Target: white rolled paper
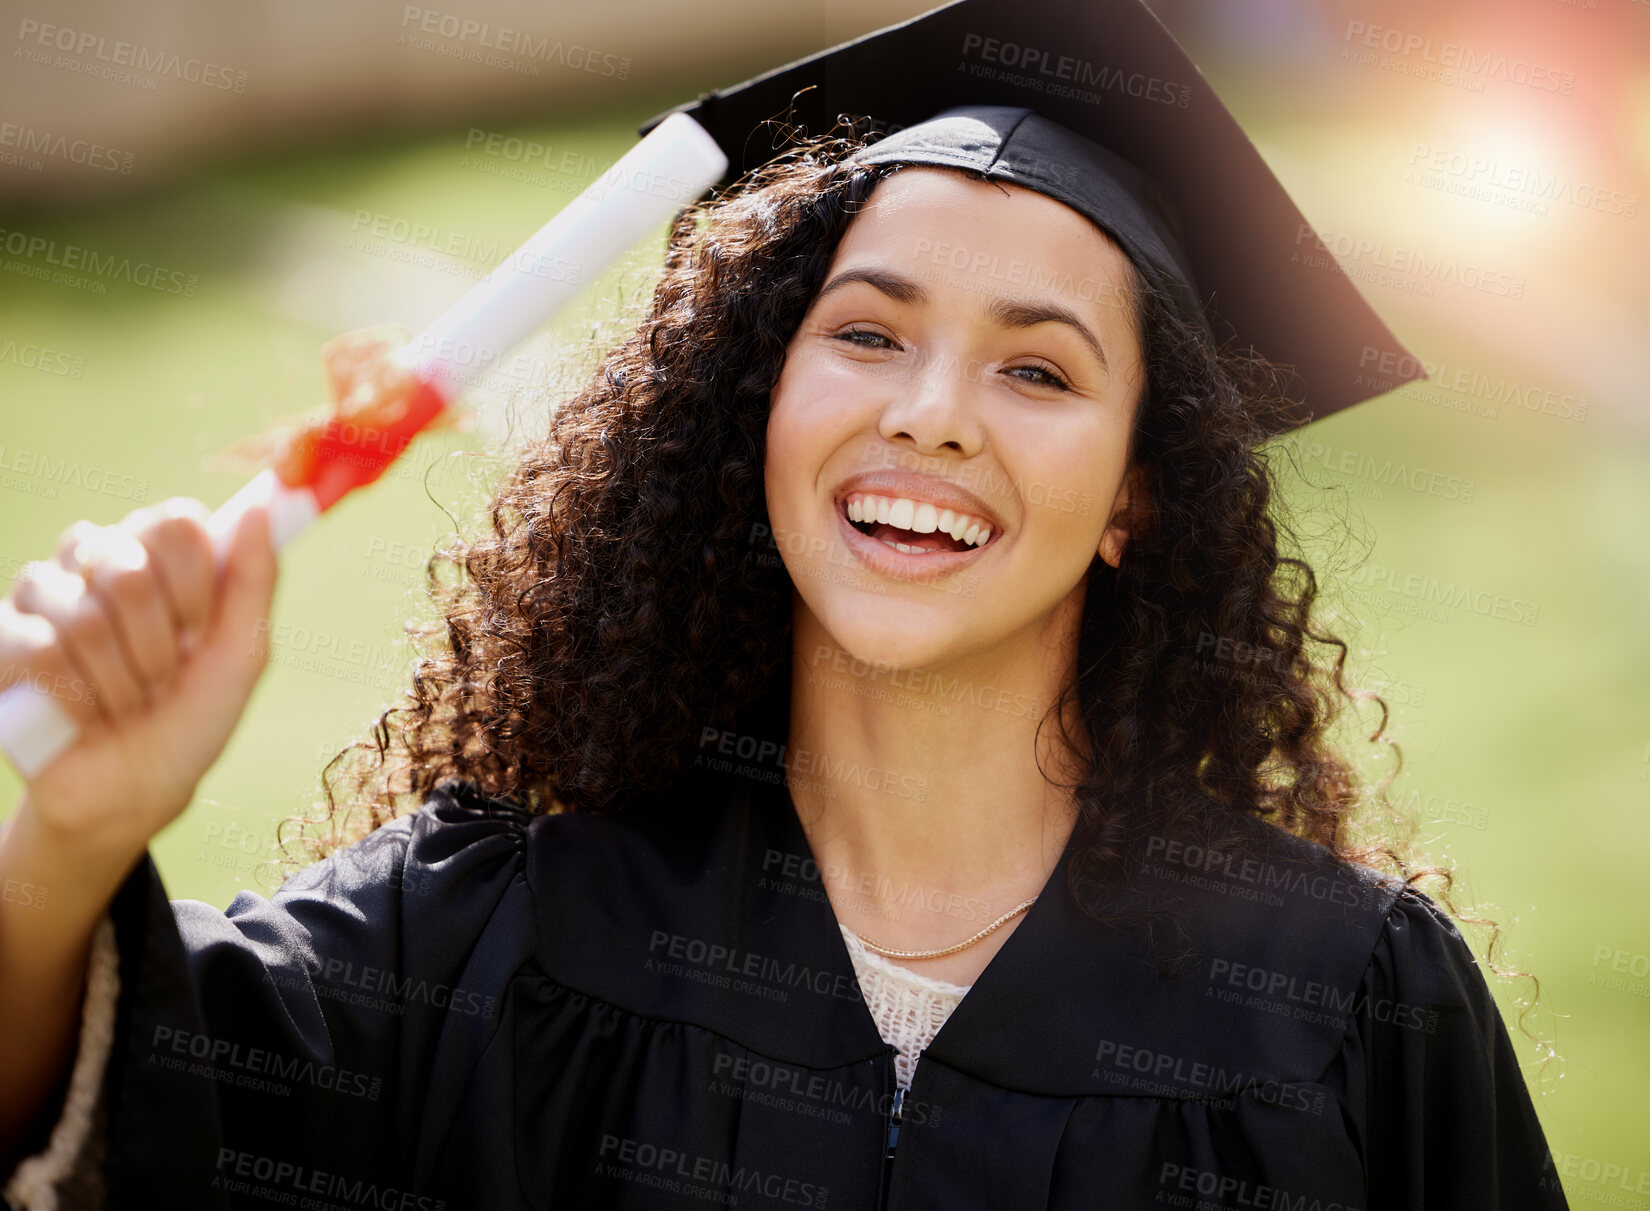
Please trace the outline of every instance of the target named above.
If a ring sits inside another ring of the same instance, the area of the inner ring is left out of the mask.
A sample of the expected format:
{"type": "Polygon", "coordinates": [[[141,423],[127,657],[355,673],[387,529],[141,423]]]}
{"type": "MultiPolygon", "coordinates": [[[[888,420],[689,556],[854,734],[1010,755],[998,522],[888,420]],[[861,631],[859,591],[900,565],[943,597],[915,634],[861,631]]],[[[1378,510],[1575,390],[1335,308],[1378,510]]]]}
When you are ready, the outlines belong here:
{"type": "Polygon", "coordinates": [[[678,112],[659,125],[399,353],[402,361],[449,399],[479,375],[494,367],[588,282],[677,210],[695,200],[726,171],[727,159],[713,138],[692,118],[678,112]]]}
{"type": "MultiPolygon", "coordinates": [[[[630,247],[721,178],[728,162],[715,140],[692,118],[679,112],[668,117],[396,355],[450,402],[471,381],[497,364],[630,247]]],[[[44,688],[21,679],[0,692],[0,747],[27,781],[78,738],[78,725],[44,688]]],[[[237,520],[253,502],[269,503],[273,543],[278,551],[319,515],[315,499],[307,488],[287,489],[267,467],[212,514],[208,526],[221,565],[237,520]]]]}

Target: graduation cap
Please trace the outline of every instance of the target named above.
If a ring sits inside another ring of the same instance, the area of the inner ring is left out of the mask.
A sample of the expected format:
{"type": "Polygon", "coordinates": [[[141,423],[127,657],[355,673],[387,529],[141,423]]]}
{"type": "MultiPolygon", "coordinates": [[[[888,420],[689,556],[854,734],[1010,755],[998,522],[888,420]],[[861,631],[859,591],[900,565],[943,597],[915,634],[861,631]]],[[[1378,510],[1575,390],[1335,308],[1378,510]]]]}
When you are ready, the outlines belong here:
{"type": "Polygon", "coordinates": [[[853,157],[856,162],[921,164],[969,169],[1043,193],[1080,211],[1111,235],[1182,316],[1293,371],[1284,392],[1293,405],[1289,427],[1333,413],[1425,374],[1361,295],[1191,60],[1142,0],[959,0],[661,113],[638,128],[644,135],[672,112],[685,112],[705,127],[730,159],[723,187],[787,149],[782,119],[812,136],[827,132],[846,114],[879,138],[853,157]]]}

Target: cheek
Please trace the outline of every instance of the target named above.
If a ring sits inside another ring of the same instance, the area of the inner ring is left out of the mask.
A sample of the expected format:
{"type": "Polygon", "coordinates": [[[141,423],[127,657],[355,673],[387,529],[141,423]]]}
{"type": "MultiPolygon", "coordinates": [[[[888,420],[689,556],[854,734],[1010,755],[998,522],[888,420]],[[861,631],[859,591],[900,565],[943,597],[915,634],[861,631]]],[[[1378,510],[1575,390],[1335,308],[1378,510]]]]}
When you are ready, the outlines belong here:
{"type": "Polygon", "coordinates": [[[1082,557],[1082,550],[1098,546],[1117,484],[1121,482],[1125,436],[1087,428],[1038,441],[1035,451],[1021,451],[1015,462],[1019,501],[1024,511],[1027,533],[1037,535],[1037,545],[1052,553],[1070,548],[1073,560],[1082,557]]]}
{"type": "Polygon", "coordinates": [[[772,391],[766,433],[770,497],[794,489],[807,492],[833,454],[859,429],[852,395],[838,376],[809,368],[805,361],[789,364],[772,391]]]}
{"type": "Polygon", "coordinates": [[[782,386],[776,388],[770,398],[770,407],[766,429],[766,474],[770,499],[774,496],[775,492],[793,479],[791,472],[796,449],[801,443],[800,432],[806,428],[794,404],[794,396],[782,386]]]}
{"type": "Polygon", "coordinates": [[[820,431],[822,412],[803,403],[811,397],[799,376],[782,377],[771,395],[766,434],[765,488],[770,515],[776,523],[790,523],[796,503],[810,492],[828,452],[824,436],[820,431]]]}

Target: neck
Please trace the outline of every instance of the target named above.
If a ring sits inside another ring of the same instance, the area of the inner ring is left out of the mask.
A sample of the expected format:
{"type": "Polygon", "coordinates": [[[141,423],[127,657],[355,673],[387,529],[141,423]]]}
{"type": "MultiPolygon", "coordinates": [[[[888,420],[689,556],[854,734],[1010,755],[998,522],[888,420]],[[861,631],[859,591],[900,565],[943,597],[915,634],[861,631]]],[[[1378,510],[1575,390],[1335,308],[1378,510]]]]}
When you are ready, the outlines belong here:
{"type": "MultiPolygon", "coordinates": [[[[885,946],[915,950],[949,946],[966,939],[1044,888],[1077,819],[1074,796],[1043,774],[1070,782],[1074,773],[1054,718],[1038,729],[1075,661],[1075,625],[1056,643],[1045,628],[994,648],[988,656],[921,668],[871,668],[840,648],[807,609],[798,609],[795,620],[787,764],[791,794],[839,920],[885,946]]],[[[1067,726],[1076,736],[1077,712],[1068,709],[1067,726]]],[[[1024,913],[989,938],[1005,936],[1024,913]]]]}

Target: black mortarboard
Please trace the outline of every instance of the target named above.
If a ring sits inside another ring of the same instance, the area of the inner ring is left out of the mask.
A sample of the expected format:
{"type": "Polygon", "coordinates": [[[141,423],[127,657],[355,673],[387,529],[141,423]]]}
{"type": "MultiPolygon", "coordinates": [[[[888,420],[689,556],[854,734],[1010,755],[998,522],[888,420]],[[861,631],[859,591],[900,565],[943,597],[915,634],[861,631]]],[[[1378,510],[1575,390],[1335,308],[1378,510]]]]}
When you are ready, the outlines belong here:
{"type": "Polygon", "coordinates": [[[859,118],[886,136],[855,156],[856,161],[949,165],[1025,186],[1072,206],[1105,229],[1182,314],[1296,372],[1288,387],[1296,424],[1325,416],[1422,375],[1419,361],[1406,352],[1337,263],[1195,65],[1141,0],[959,0],[658,115],[639,128],[644,135],[671,112],[686,112],[706,128],[730,159],[724,186],[786,149],[770,119],[785,119],[815,136],[832,130],[841,114],[859,118]]]}

